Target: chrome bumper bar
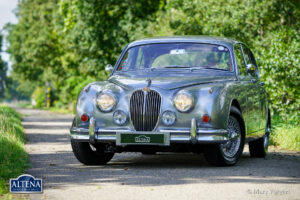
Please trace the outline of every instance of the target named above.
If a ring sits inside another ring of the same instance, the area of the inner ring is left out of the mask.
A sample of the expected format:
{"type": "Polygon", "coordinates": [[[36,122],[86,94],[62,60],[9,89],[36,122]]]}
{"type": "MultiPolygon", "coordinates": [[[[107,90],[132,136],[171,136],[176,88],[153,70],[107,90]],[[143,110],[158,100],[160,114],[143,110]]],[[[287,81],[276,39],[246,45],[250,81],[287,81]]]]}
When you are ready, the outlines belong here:
{"type": "MultiPolygon", "coordinates": [[[[200,128],[196,128],[196,120],[192,119],[191,122],[191,128],[185,129],[160,129],[155,132],[170,133],[170,143],[194,143],[192,144],[201,143],[224,143],[228,141],[228,131],[224,129],[216,129],[200,128]]],[[[71,135],[71,139],[82,141],[87,141],[92,143],[99,142],[116,142],[116,132],[130,133],[134,133],[134,131],[127,129],[111,129],[95,128],[95,120],[91,117],[89,129],[85,128],[72,127],[70,131],[71,135]]]]}

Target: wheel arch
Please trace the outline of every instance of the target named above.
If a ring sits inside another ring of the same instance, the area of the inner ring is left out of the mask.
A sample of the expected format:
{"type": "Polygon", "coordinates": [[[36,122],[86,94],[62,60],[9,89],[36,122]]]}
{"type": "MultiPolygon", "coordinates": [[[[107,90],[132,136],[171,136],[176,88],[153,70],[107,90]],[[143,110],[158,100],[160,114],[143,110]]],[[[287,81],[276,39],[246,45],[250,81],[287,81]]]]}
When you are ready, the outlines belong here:
{"type": "MultiPolygon", "coordinates": [[[[244,137],[246,137],[246,128],[244,118],[242,112],[242,110],[239,103],[237,99],[232,99],[229,110],[229,114],[228,117],[229,119],[229,115],[234,114],[235,118],[236,116],[241,126],[242,134],[243,132],[244,137]],[[239,114],[235,113],[237,112],[232,112],[232,107],[236,108],[238,110],[239,114]]],[[[228,119],[227,122],[228,124],[228,119]]]]}
{"type": "Polygon", "coordinates": [[[242,110],[239,103],[237,99],[233,99],[231,102],[231,106],[234,106],[238,108],[242,115],[242,110]]]}

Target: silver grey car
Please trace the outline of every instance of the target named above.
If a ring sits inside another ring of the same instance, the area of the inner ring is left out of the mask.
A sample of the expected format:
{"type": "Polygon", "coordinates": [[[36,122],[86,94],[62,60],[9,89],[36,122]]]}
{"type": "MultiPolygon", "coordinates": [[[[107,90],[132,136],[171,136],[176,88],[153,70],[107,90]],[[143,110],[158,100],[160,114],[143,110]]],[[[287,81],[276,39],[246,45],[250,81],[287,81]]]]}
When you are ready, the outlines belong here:
{"type": "Polygon", "coordinates": [[[76,108],[76,115],[71,128],[71,143],[74,154],[81,163],[88,165],[102,165],[110,161],[115,153],[128,152],[141,152],[145,154],[154,154],[158,152],[186,152],[203,153],[207,161],[211,164],[219,166],[234,165],[239,160],[244,148],[244,144],[248,141],[251,157],[265,157],[267,153],[271,122],[270,111],[268,107],[267,95],[259,76],[259,70],[252,52],[246,45],[238,41],[226,38],[199,36],[185,37],[169,37],[144,39],[132,42],[125,47],[114,67],[108,64],[105,69],[111,73],[107,81],[93,82],[84,87],[79,95],[76,108]]]}

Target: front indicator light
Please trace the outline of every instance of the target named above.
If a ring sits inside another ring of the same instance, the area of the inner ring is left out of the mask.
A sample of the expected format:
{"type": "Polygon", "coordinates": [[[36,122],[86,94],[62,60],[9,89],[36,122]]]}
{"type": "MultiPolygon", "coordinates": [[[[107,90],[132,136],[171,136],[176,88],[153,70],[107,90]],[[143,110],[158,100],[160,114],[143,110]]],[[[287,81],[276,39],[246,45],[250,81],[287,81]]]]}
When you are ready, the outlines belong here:
{"type": "Polygon", "coordinates": [[[166,126],[170,126],[174,124],[176,120],[176,116],[174,112],[170,111],[165,111],[162,115],[162,121],[166,126]]]}
{"type": "Polygon", "coordinates": [[[81,121],[84,122],[88,121],[89,118],[88,115],[84,114],[82,115],[81,116],[81,121]]]}
{"type": "Polygon", "coordinates": [[[205,114],[204,116],[203,114],[202,120],[204,123],[208,123],[210,120],[210,119],[209,115],[205,114]]]}

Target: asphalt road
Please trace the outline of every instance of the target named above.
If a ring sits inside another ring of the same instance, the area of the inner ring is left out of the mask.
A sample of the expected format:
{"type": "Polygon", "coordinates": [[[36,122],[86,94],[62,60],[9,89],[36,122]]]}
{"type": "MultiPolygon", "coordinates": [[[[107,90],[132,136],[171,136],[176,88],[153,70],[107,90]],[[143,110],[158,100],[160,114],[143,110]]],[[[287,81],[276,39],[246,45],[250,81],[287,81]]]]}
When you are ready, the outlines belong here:
{"type": "Polygon", "coordinates": [[[25,147],[30,156],[32,167],[26,172],[38,178],[43,178],[44,184],[44,193],[27,196],[31,199],[99,199],[103,200],[126,199],[133,200],[152,199],[181,199],[219,199],[300,199],[300,152],[288,152],[272,148],[269,156],[265,159],[251,158],[246,146],[242,157],[236,166],[230,167],[212,167],[207,163],[202,155],[163,153],[156,155],[143,155],[139,153],[129,153],[115,154],[114,158],[106,166],[85,166],[78,162],[72,153],[69,136],[69,130],[73,116],[58,114],[52,112],[30,109],[16,109],[24,115],[23,123],[28,141],[25,147]]]}

